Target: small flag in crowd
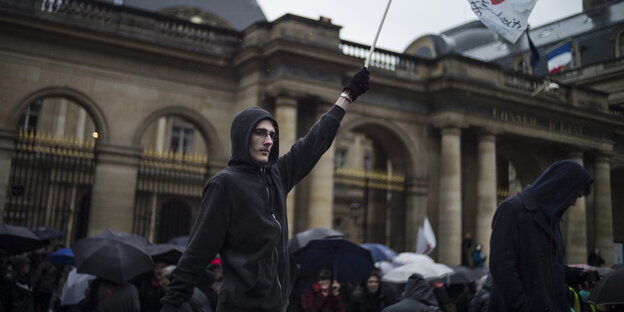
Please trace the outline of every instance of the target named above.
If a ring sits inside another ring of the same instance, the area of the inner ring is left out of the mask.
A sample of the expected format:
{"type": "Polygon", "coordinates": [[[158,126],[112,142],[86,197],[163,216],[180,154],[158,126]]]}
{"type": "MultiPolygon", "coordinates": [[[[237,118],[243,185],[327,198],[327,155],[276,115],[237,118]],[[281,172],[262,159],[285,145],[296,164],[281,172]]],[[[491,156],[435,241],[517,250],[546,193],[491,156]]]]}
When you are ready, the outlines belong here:
{"type": "Polygon", "coordinates": [[[423,223],[423,226],[419,226],[418,230],[416,248],[416,253],[421,254],[428,254],[435,248],[437,243],[435,235],[433,231],[430,222],[426,216],[423,223]]]}
{"type": "Polygon", "coordinates": [[[527,28],[528,24],[528,18],[534,7],[537,0],[468,0],[472,10],[485,26],[494,31],[510,42],[514,44],[527,28]]]}
{"type": "Polygon", "coordinates": [[[546,55],[549,74],[554,74],[565,68],[565,66],[571,63],[572,59],[572,49],[571,42],[568,42],[556,48],[551,51],[546,55]]]}

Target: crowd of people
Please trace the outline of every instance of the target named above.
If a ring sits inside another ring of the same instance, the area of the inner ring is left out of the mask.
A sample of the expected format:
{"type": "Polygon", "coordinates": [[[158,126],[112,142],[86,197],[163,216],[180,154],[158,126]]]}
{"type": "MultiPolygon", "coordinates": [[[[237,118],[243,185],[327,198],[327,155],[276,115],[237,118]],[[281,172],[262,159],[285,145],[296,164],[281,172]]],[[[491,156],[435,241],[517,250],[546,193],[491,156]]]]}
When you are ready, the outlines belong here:
{"type": "MultiPolygon", "coordinates": [[[[155,261],[153,270],[137,277],[123,286],[100,278],[91,279],[82,299],[71,305],[61,305],[61,290],[72,267],[51,262],[46,258],[49,253],[65,246],[58,245],[53,248],[10,257],[4,251],[0,251],[0,270],[1,274],[0,295],[0,311],[33,312],[64,311],[160,311],[162,307],[161,300],[165,295],[175,264],[155,261]]],[[[488,274],[473,283],[457,284],[445,284],[443,280],[426,280],[418,274],[413,274],[404,285],[382,282],[383,271],[376,269],[359,282],[337,282],[330,269],[321,269],[313,279],[299,279],[290,296],[288,312],[372,312],[379,311],[390,312],[413,311],[474,312],[488,312],[493,279],[488,274]]],[[[181,306],[181,312],[215,312],[217,307],[222,276],[220,259],[216,258],[203,271],[189,301],[181,306]]],[[[570,306],[577,312],[599,311],[597,307],[586,301],[599,278],[596,271],[573,267],[566,267],[566,283],[569,293],[570,306]]],[[[622,311],[622,307],[601,307],[600,311],[622,311]]],[[[478,248],[478,244],[471,250],[466,250],[468,255],[478,248]]],[[[471,264],[477,268],[481,263],[471,264]]]]}
{"type": "MultiPolygon", "coordinates": [[[[130,311],[159,311],[162,307],[160,302],[170,282],[170,276],[176,264],[155,261],[153,270],[140,275],[123,285],[97,277],[90,280],[79,301],[72,304],[62,305],[61,298],[63,286],[68,282],[67,278],[73,267],[52,262],[47,258],[50,253],[65,247],[58,245],[53,248],[44,248],[28,253],[9,257],[5,251],[0,248],[0,312],[41,312],[56,311],[63,312],[86,311],[113,311],[117,312],[130,311]]],[[[216,309],[222,274],[218,257],[202,272],[197,275],[201,276],[188,305],[184,307],[184,311],[192,312],[212,312],[216,309]]]]}

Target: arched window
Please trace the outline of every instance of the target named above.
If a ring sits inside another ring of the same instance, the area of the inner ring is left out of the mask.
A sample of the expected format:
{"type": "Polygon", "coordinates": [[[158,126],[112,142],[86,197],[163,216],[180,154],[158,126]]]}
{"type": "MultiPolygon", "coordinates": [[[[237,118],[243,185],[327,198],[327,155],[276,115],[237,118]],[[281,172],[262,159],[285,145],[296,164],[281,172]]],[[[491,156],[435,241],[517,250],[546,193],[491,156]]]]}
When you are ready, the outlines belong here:
{"type": "Polygon", "coordinates": [[[61,96],[51,96],[36,99],[23,110],[18,122],[18,128],[43,134],[49,134],[53,137],[60,138],[62,137],[75,138],[81,141],[90,139],[96,135],[96,129],[93,121],[82,105],[67,97],[61,96]]]}

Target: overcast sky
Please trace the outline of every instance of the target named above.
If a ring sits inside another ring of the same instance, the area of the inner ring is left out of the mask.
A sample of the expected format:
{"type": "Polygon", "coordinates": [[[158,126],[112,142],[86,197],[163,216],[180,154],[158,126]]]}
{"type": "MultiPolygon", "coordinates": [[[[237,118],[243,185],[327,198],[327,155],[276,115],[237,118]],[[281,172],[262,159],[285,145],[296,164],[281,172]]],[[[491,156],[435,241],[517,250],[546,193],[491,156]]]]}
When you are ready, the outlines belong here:
{"type": "MultiPolygon", "coordinates": [[[[477,20],[470,8],[468,0],[393,0],[377,44],[378,47],[398,52],[402,52],[414,40],[426,34],[438,34],[443,31],[472,20],[477,20]]],[[[342,26],[340,38],[368,45],[372,43],[384,10],[387,4],[387,0],[257,0],[268,20],[272,21],[287,13],[294,14],[314,19],[324,16],[332,19],[332,23],[342,26]]],[[[582,0],[538,0],[536,5],[529,19],[529,24],[534,27],[546,24],[564,17],[582,12],[582,0]]]]}

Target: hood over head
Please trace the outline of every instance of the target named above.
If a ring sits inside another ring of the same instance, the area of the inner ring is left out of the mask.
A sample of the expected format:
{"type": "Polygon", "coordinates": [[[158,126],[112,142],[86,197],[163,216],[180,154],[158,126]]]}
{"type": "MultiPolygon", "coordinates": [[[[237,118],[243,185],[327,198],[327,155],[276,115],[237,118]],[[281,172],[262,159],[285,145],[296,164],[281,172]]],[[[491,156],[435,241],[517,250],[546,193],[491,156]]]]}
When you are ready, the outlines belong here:
{"type": "Polygon", "coordinates": [[[401,296],[401,300],[408,298],[414,300],[418,301],[429,306],[438,306],[438,303],[431,288],[428,283],[423,277],[422,275],[414,273],[410,276],[405,286],[404,291],[401,296]]]}
{"type": "Polygon", "coordinates": [[[278,137],[274,142],[269,155],[269,160],[267,165],[272,165],[277,161],[279,153],[279,133],[278,124],[272,115],[264,109],[257,107],[249,107],[238,113],[232,121],[230,136],[232,149],[231,158],[227,165],[246,164],[256,167],[261,167],[265,165],[251,159],[249,152],[249,144],[250,136],[256,125],[262,120],[267,119],[271,121],[278,137]]]}
{"type": "Polygon", "coordinates": [[[592,184],[594,180],[589,174],[584,167],[575,161],[569,160],[561,160],[554,163],[539,176],[529,187],[541,210],[549,216],[559,219],[569,206],[567,205],[580,195],[586,196],[590,193],[592,184]]]}

